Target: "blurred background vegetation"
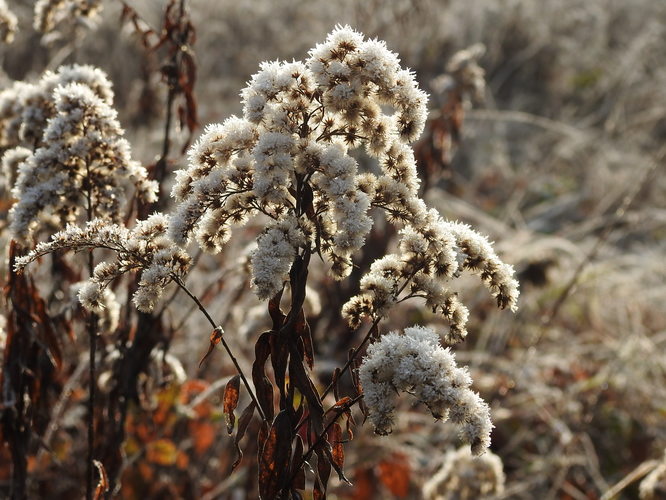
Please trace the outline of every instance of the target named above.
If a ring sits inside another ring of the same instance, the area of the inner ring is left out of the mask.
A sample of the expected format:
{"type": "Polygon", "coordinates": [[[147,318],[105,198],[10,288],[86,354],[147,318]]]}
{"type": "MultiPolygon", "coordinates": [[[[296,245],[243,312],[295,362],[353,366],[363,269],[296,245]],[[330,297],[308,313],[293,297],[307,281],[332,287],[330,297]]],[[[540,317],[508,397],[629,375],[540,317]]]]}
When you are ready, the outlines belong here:
{"type": "MultiPolygon", "coordinates": [[[[187,2],[198,37],[194,46],[198,70],[195,91],[200,125],[217,122],[240,110],[239,91],[264,60],[301,58],[337,24],[347,24],[369,36],[384,39],[430,93],[433,118],[445,114],[446,97],[435,82],[455,53],[480,42],[486,49],[477,62],[486,74],[482,99],[465,100],[458,136],[430,127],[424,141],[436,141],[438,155],[419,155],[431,175],[424,197],[446,217],[468,222],[495,241],[501,258],[517,267],[522,292],[517,315],[497,311],[486,293],[470,286],[465,298],[471,313],[468,339],[456,349],[459,362],[470,365],[475,387],[494,410],[493,451],[502,459],[506,481],[503,498],[586,499],[638,497],[638,482],[657,465],[666,448],[666,147],[666,2],[658,0],[310,0],[192,0],[187,2]]],[[[128,415],[127,467],[123,477],[122,498],[254,498],[247,467],[228,477],[228,465],[234,459],[233,444],[224,431],[219,389],[234,371],[221,352],[198,369],[210,332],[192,315],[185,298],[176,297],[166,346],[177,361],[159,363],[140,380],[146,401],[128,415]],[[182,366],[189,381],[171,375],[182,366]]],[[[7,2],[22,23],[14,44],[0,47],[0,85],[7,87],[12,80],[37,79],[43,70],[74,62],[94,64],[108,73],[115,87],[116,105],[137,158],[149,165],[161,152],[167,92],[159,72],[164,57],[144,49],[130,25],[120,22],[121,3],[107,0],[97,26],[73,25],[45,37],[31,29],[32,1],[7,2]]],[[[421,409],[405,406],[392,436],[378,439],[365,425],[346,448],[346,468],[354,487],[333,480],[331,498],[421,498],[421,483],[431,477],[457,442],[454,427],[435,422],[421,409]]],[[[243,248],[253,235],[251,225],[222,255],[203,258],[191,280],[248,359],[267,313],[248,291],[242,266],[243,248]]],[[[57,499],[77,490],[76,454],[85,448],[76,438],[85,396],[75,383],[47,452],[30,461],[34,495],[57,499]]],[[[315,271],[309,308],[324,382],[355,342],[336,309],[357,285],[337,285],[315,271]]],[[[416,322],[437,325],[437,317],[407,305],[384,328],[402,328],[416,322]]],[[[150,25],[160,26],[165,1],[138,0],[130,4],[150,25]]],[[[175,130],[170,172],[186,165],[177,150],[187,142],[187,130],[175,130]]],[[[0,482],[9,480],[6,454],[0,459],[0,482]]],[[[384,248],[392,246],[391,233],[374,234],[384,248]]],[[[65,379],[77,372],[73,362],[65,379]]]]}

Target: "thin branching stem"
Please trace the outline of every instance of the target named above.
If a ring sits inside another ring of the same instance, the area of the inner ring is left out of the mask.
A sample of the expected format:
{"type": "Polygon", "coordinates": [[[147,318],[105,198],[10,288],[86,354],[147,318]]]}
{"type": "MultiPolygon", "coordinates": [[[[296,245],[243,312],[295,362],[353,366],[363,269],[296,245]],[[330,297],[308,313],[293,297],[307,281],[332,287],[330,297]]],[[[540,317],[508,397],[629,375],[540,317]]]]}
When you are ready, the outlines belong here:
{"type": "MultiPolygon", "coordinates": [[[[353,363],[365,345],[371,337],[382,317],[376,317],[374,320],[365,336],[360,344],[353,352],[339,373],[340,378],[349,368],[353,363]]],[[[396,297],[402,293],[412,279],[421,268],[421,266],[415,268],[398,290],[395,295],[396,297]]],[[[322,401],[334,387],[334,381],[331,381],[321,396],[322,401]]]]}
{"type": "Polygon", "coordinates": [[[292,484],[298,472],[305,463],[320,444],[326,441],[327,434],[330,429],[344,413],[348,411],[364,397],[362,393],[347,401],[335,409],[337,413],[330,421],[319,435],[315,441],[303,455],[299,464],[293,469],[292,476],[288,484],[292,484]]]}
{"type": "MultiPolygon", "coordinates": [[[[236,358],[223,336],[220,339],[221,343],[232,361],[239,375],[251,398],[254,402],[264,422],[268,421],[245,375],[236,358]]],[[[219,327],[218,326],[197,296],[190,291],[179,276],[173,275],[173,280],[196,304],[209,323],[214,329],[219,327]]]]}

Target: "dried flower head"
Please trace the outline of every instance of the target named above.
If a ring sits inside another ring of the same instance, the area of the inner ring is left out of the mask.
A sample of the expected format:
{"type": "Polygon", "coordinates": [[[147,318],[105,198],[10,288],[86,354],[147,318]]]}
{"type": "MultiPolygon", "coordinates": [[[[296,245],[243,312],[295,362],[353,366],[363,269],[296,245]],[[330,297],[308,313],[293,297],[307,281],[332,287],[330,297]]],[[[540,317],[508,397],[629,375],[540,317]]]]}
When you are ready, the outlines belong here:
{"type": "Polygon", "coordinates": [[[54,90],[55,114],[48,121],[42,137],[43,146],[38,149],[20,165],[13,195],[18,200],[10,212],[11,223],[10,228],[15,238],[22,241],[28,240],[38,224],[38,215],[47,208],[60,220],[60,228],[79,219],[80,212],[87,211],[88,218],[105,218],[116,221],[119,216],[120,205],[126,198],[126,184],[133,183],[140,197],[148,201],[154,201],[157,185],[148,179],[146,170],[131,159],[128,142],[122,137],[123,132],[117,120],[115,111],[87,85],[79,83],[69,83],[54,90]]]}
{"type": "Polygon", "coordinates": [[[369,409],[369,418],[378,434],[387,434],[391,432],[394,420],[395,392],[400,391],[410,393],[427,406],[436,419],[449,419],[460,426],[460,434],[464,442],[470,443],[473,454],[480,455],[489,447],[492,426],[489,407],[470,387],[472,381],[466,368],[459,368],[450,349],[440,347],[438,334],[427,328],[415,326],[405,329],[404,334],[393,332],[384,335],[369,347],[359,371],[365,402],[369,409]]]}
{"type": "Polygon", "coordinates": [[[433,91],[437,94],[457,93],[462,96],[469,97],[476,102],[482,101],[485,90],[485,73],[483,69],[479,64],[479,60],[484,54],[486,50],[484,44],[475,44],[465,49],[456,52],[449,61],[446,67],[446,73],[436,78],[431,84],[433,91]]]}
{"type": "Polygon", "coordinates": [[[365,316],[376,319],[386,316],[393,305],[400,301],[415,297],[424,299],[428,307],[446,317],[450,324],[450,329],[445,338],[448,344],[463,340],[467,334],[466,326],[469,314],[467,308],[461,303],[456,294],[447,287],[448,282],[465,270],[478,274],[497,301],[499,307],[515,310],[519,293],[513,269],[499,259],[488,240],[466,225],[443,220],[434,209],[423,214],[421,225],[406,225],[401,232],[400,255],[394,254],[383,257],[372,264],[370,270],[361,280],[360,294],[350,299],[343,307],[343,313],[351,327],[357,328],[365,316]]]}
{"type": "Polygon", "coordinates": [[[95,19],[102,7],[101,0],[39,0],[35,3],[34,12],[34,27],[38,32],[47,33],[53,31],[59,23],[65,20],[81,22],[90,21],[95,19]]]}
{"type": "Polygon", "coordinates": [[[54,90],[60,86],[65,86],[70,83],[80,83],[87,86],[101,99],[111,106],[113,102],[113,93],[107,74],[91,65],[76,65],[60,66],[56,72],[46,71],[36,83],[16,82],[11,87],[0,92],[0,147],[6,148],[15,147],[20,145],[32,148],[43,146],[43,136],[48,120],[56,114],[55,97],[54,90]]]}
{"type": "Polygon", "coordinates": [[[489,451],[478,457],[473,457],[468,447],[463,447],[458,450],[447,452],[442,467],[423,485],[423,496],[425,500],[474,500],[498,496],[504,491],[505,477],[503,470],[503,465],[500,457],[489,451]]]}
{"type": "Polygon", "coordinates": [[[72,285],[71,291],[82,305],[87,309],[96,311],[98,321],[97,325],[101,332],[113,332],[117,329],[119,322],[121,304],[117,301],[115,293],[108,286],[101,289],[94,283],[84,281],[72,285]]]}
{"type": "Polygon", "coordinates": [[[31,262],[42,256],[60,249],[79,251],[87,249],[99,248],[112,251],[115,255],[115,261],[103,261],[96,266],[89,281],[80,288],[78,295],[82,304],[86,309],[103,314],[109,307],[109,297],[106,293],[106,289],[113,280],[128,272],[141,272],[138,287],[133,297],[133,302],[138,309],[145,312],[151,311],[159,300],[166,286],[172,281],[182,278],[187,271],[190,261],[190,256],[167,237],[168,219],[160,213],[155,213],[145,220],[139,222],[131,230],[99,218],[88,223],[82,228],[69,224],[66,229],[53,235],[50,241],[39,243],[30,253],[16,260],[16,270],[20,271],[31,262]]]}
{"type": "Polygon", "coordinates": [[[11,43],[13,40],[18,28],[18,22],[16,16],[8,7],[5,0],[0,0],[0,40],[5,43],[11,43]]]}
{"type": "Polygon", "coordinates": [[[254,283],[258,294],[263,298],[280,289],[289,267],[287,260],[302,251],[316,252],[331,263],[331,274],[339,280],[350,273],[352,254],[362,246],[372,226],[368,211],[373,204],[386,209],[395,218],[425,210],[423,202],[415,199],[418,182],[410,143],[421,133],[426,119],[427,95],[419,89],[411,72],[400,67],[398,57],[377,40],[368,40],[348,27],[337,27],[325,41],[312,49],[306,62],[265,62],[241,93],[244,106],[243,118],[231,117],[222,124],[210,126],[189,154],[189,169],[178,172],[172,195],[178,203],[171,229],[173,239],[184,246],[192,235],[206,251],[218,252],[227,240],[232,225],[244,223],[251,216],[261,213],[274,220],[260,237],[263,242],[255,257],[254,283]],[[268,240],[276,248],[277,228],[286,224],[300,228],[302,235],[285,243],[274,266],[266,266],[265,255],[270,255],[268,240]],[[362,148],[379,162],[382,173],[379,177],[359,172],[357,161],[350,155],[351,149],[362,148]]]}
{"type": "Polygon", "coordinates": [[[7,150],[2,157],[1,162],[0,192],[10,192],[16,180],[19,165],[28,159],[32,154],[32,150],[19,146],[7,150]]]}
{"type": "Polygon", "coordinates": [[[0,92],[0,148],[9,148],[18,146],[21,143],[19,133],[22,121],[23,101],[22,96],[32,85],[20,81],[16,81],[8,88],[0,92]]]}

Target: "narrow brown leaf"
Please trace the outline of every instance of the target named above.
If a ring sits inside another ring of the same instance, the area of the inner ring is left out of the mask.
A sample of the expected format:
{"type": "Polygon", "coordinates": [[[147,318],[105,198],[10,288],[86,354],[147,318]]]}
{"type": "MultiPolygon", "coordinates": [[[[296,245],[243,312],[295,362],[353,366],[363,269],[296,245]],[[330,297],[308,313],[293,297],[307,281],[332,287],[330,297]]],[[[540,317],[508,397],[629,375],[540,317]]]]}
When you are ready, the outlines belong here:
{"type": "Polygon", "coordinates": [[[199,369],[204,361],[213,351],[216,345],[218,345],[220,342],[224,333],[224,330],[218,326],[211,332],[210,339],[210,344],[208,349],[206,353],[201,360],[199,364],[199,369]]]}
{"type": "Polygon", "coordinates": [[[303,461],[304,444],[300,435],[296,435],[292,464],[292,470],[296,467],[300,467],[294,474],[294,478],[291,485],[292,488],[303,490],[305,489],[305,463],[302,463],[303,461]]]}
{"type": "Polygon", "coordinates": [[[228,435],[232,434],[235,422],[235,418],[234,411],[237,407],[239,398],[240,384],[240,375],[236,375],[227,382],[224,393],[223,400],[223,411],[226,417],[227,429],[228,435]]]}
{"type": "Polygon", "coordinates": [[[292,351],[289,362],[290,383],[293,383],[298,390],[303,394],[308,404],[308,408],[313,429],[316,434],[321,434],[323,430],[323,422],[324,410],[317,391],[312,381],[308,375],[303,364],[302,360],[295,356],[293,351],[297,349],[292,345],[292,351]]]}
{"type": "Polygon", "coordinates": [[[233,439],[237,454],[237,458],[232,465],[231,471],[233,471],[241,462],[243,455],[242,451],[239,445],[240,441],[244,436],[253,415],[256,405],[253,400],[245,409],[240,416],[236,433],[236,437],[233,439]]]}
{"type": "Polygon", "coordinates": [[[278,498],[280,491],[286,486],[286,482],[290,477],[290,467],[292,436],[291,420],[287,412],[283,409],[276,417],[269,431],[263,446],[259,453],[258,468],[258,477],[260,498],[265,500],[278,498]]]}
{"type": "Polygon", "coordinates": [[[341,371],[339,367],[336,367],[333,374],[331,383],[333,388],[334,397],[336,401],[340,399],[339,395],[339,391],[338,384],[341,371]]]}
{"type": "Polygon", "coordinates": [[[312,370],[314,366],[314,352],[311,331],[310,327],[304,315],[303,309],[301,308],[296,324],[296,331],[302,340],[304,349],[304,358],[310,370],[312,370]]]}
{"type": "MultiPolygon", "coordinates": [[[[336,471],[342,471],[344,464],[344,450],[342,442],[342,429],[340,425],[336,423],[333,423],[328,432],[328,438],[332,448],[331,453],[332,462],[336,467],[336,471]]],[[[340,476],[342,472],[338,472],[340,476]]]]}
{"type": "Polygon", "coordinates": [[[323,443],[315,448],[315,453],[317,456],[317,467],[315,470],[315,477],[313,493],[313,500],[326,500],[326,493],[331,470],[331,463],[323,448],[323,443]]]}
{"type": "Polygon", "coordinates": [[[36,289],[33,289],[32,300],[35,310],[33,314],[33,317],[38,325],[40,325],[44,335],[44,342],[47,348],[47,352],[50,359],[59,371],[62,367],[62,354],[59,342],[56,334],[52,326],[52,321],[46,311],[45,301],[38,295],[36,289]]]}
{"type": "Polygon", "coordinates": [[[94,500],[99,500],[103,498],[105,493],[109,491],[109,484],[107,475],[104,467],[102,463],[97,460],[93,460],[93,464],[97,469],[99,476],[99,480],[96,487],[94,495],[94,500]]]}
{"type": "Polygon", "coordinates": [[[271,352],[270,343],[270,337],[274,334],[270,330],[261,334],[255,345],[255,360],[252,367],[252,378],[255,386],[258,402],[267,419],[272,420],[274,415],[273,394],[273,387],[269,379],[265,374],[265,364],[271,352]]]}
{"type": "Polygon", "coordinates": [[[276,385],[280,393],[280,408],[283,409],[286,407],[286,395],[285,391],[287,362],[289,355],[289,349],[287,336],[283,334],[283,331],[279,331],[270,336],[271,360],[276,385]]]}
{"type": "Polygon", "coordinates": [[[273,298],[271,298],[268,304],[268,308],[269,314],[273,322],[272,329],[277,332],[282,327],[285,317],[284,313],[280,310],[280,303],[283,292],[282,288],[273,298]]]}

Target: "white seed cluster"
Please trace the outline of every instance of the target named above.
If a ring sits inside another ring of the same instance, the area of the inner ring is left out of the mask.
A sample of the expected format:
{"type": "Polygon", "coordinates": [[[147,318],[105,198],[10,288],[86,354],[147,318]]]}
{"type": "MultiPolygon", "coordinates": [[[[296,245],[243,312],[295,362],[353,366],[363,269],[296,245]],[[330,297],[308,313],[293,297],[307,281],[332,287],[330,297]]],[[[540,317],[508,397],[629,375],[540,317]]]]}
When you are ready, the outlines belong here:
{"type": "Polygon", "coordinates": [[[114,292],[109,286],[104,287],[101,295],[89,286],[87,281],[81,281],[72,285],[70,289],[72,296],[72,305],[79,303],[89,303],[87,295],[93,293],[96,305],[95,310],[97,314],[97,327],[102,332],[113,332],[118,328],[120,317],[120,313],[121,305],[118,301],[114,292]]]}
{"type": "MultiPolygon", "coordinates": [[[[146,170],[138,163],[132,160],[128,142],[123,137],[123,131],[118,122],[116,112],[111,106],[112,94],[108,81],[102,72],[88,67],[72,67],[44,77],[39,85],[24,89],[19,138],[24,141],[34,140],[40,146],[19,164],[13,195],[17,200],[10,213],[10,228],[16,240],[27,241],[39,224],[39,215],[47,209],[59,222],[60,227],[76,221],[82,212],[87,212],[88,218],[107,218],[115,222],[119,216],[121,203],[126,200],[127,184],[133,184],[139,196],[146,201],[154,201],[158,185],[148,179],[146,170]],[[56,82],[60,83],[47,99],[46,92],[56,82]]],[[[7,162],[26,151],[10,149],[4,156],[10,155],[7,162]]]]}
{"type": "Polygon", "coordinates": [[[190,264],[190,256],[167,237],[168,218],[159,212],[144,220],[139,222],[131,229],[99,219],[89,222],[82,228],[69,224],[66,229],[53,235],[50,241],[40,243],[27,255],[16,260],[16,270],[20,271],[31,262],[42,256],[60,249],[79,251],[87,249],[99,248],[112,251],[115,255],[115,260],[102,262],[95,267],[92,277],[79,290],[79,299],[86,309],[99,312],[105,309],[108,297],[105,293],[108,286],[113,280],[128,272],[141,272],[137,290],[133,297],[133,302],[140,311],[148,312],[152,310],[161,296],[165,287],[173,280],[183,278],[190,264]]]}
{"type": "Polygon", "coordinates": [[[75,20],[79,22],[94,20],[102,8],[102,4],[101,0],[37,0],[34,9],[34,20],[33,25],[36,30],[43,33],[48,33],[54,30],[59,23],[65,20],[75,20]]]}
{"type": "Polygon", "coordinates": [[[73,65],[69,66],[61,66],[56,72],[46,71],[36,83],[29,83],[17,80],[11,87],[0,92],[0,147],[4,149],[20,146],[35,148],[43,145],[43,135],[48,119],[56,115],[54,90],[60,86],[65,86],[70,83],[80,83],[86,85],[101,99],[110,106],[113,104],[113,92],[107,75],[99,69],[88,65],[73,65]]]}
{"type": "Polygon", "coordinates": [[[435,418],[444,420],[449,419],[460,426],[460,434],[463,441],[471,444],[472,454],[480,455],[489,447],[492,424],[488,405],[470,387],[472,381],[467,369],[458,367],[451,349],[440,347],[438,334],[431,329],[416,326],[405,329],[404,334],[393,332],[384,335],[368,348],[368,352],[361,365],[359,371],[365,402],[369,409],[369,418],[378,434],[384,435],[391,432],[394,420],[395,392],[409,392],[429,408],[435,418]]]}
{"type": "Polygon", "coordinates": [[[500,457],[489,451],[478,457],[473,457],[468,447],[463,447],[458,450],[447,452],[442,466],[423,486],[423,499],[428,500],[476,500],[486,498],[494,498],[504,493],[505,477],[503,470],[503,465],[500,457]]]}
{"type": "Polygon", "coordinates": [[[465,270],[478,274],[497,301],[499,307],[516,309],[519,292],[512,267],[502,262],[496,254],[488,240],[466,225],[443,220],[434,209],[423,214],[421,225],[406,225],[401,232],[400,255],[390,254],[374,262],[369,271],[362,279],[360,293],[349,300],[343,307],[343,313],[351,327],[357,328],[365,316],[376,319],[386,316],[395,303],[413,297],[421,297],[434,312],[440,312],[449,320],[450,329],[445,336],[446,342],[450,344],[463,340],[467,334],[466,326],[469,314],[467,309],[447,286],[447,282],[465,270]]]}
{"type": "Polygon", "coordinates": [[[8,8],[5,0],[0,0],[0,40],[5,43],[11,43],[18,29],[18,23],[16,15],[8,8]]]}
{"type": "Polygon", "coordinates": [[[171,236],[184,246],[192,235],[205,251],[218,252],[229,237],[231,225],[242,224],[252,215],[262,213],[275,221],[260,238],[263,242],[253,258],[255,291],[263,298],[273,296],[282,286],[287,263],[280,260],[305,248],[317,252],[330,262],[332,275],[340,280],[350,273],[352,254],[362,246],[372,226],[368,211],[373,204],[388,209],[395,218],[424,207],[423,202],[415,199],[418,183],[412,150],[409,144],[421,134],[426,118],[427,95],[419,89],[411,72],[400,67],[398,57],[387,49],[383,42],[365,39],[349,27],[337,27],[325,41],[312,49],[306,62],[265,62],[241,93],[244,107],[243,118],[233,117],[221,124],[210,126],[189,153],[190,167],[178,173],[172,194],[179,204],[172,220],[171,236]],[[350,151],[359,147],[378,160],[382,170],[379,176],[361,173],[350,151]],[[302,233],[302,237],[285,239],[276,236],[276,228],[286,222],[302,233]],[[270,266],[263,260],[272,254],[279,255],[280,265],[274,264],[275,276],[264,276],[270,266]]]}
{"type": "Polygon", "coordinates": [[[28,159],[32,155],[32,151],[30,149],[19,146],[8,150],[7,150],[2,157],[0,161],[1,170],[0,183],[0,190],[9,193],[12,189],[16,181],[19,165],[28,159]]]}
{"type": "Polygon", "coordinates": [[[304,233],[298,226],[297,220],[293,217],[287,217],[279,221],[271,223],[257,239],[257,249],[251,254],[251,261],[253,272],[253,279],[252,283],[256,290],[257,295],[264,298],[268,298],[274,295],[276,290],[280,289],[287,278],[292,264],[297,254],[298,248],[305,244],[306,239],[304,233]]]}

